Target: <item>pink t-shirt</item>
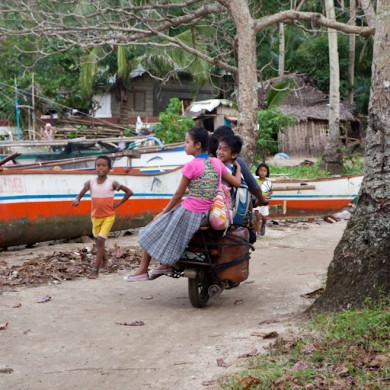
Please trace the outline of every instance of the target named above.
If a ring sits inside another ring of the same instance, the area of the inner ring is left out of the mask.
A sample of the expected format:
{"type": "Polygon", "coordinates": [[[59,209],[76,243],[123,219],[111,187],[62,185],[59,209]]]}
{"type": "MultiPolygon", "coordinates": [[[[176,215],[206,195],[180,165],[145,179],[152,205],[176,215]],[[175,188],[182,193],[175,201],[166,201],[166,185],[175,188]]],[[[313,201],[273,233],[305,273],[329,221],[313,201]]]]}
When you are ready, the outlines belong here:
{"type": "Polygon", "coordinates": [[[115,214],[114,203],[114,197],[115,193],[122,185],[115,180],[108,178],[102,183],[98,183],[97,178],[95,178],[88,181],[84,184],[85,188],[90,191],[91,195],[91,216],[100,218],[110,216],[115,214]]]}
{"type": "MultiPolygon", "coordinates": [[[[201,176],[204,172],[204,158],[195,158],[183,166],[182,172],[183,176],[184,176],[191,180],[195,179],[201,176]]],[[[214,199],[206,200],[196,198],[192,198],[188,195],[182,203],[182,207],[183,207],[190,211],[200,213],[209,211],[213,200],[214,199]]],[[[211,162],[213,166],[217,173],[221,176],[228,171],[223,163],[219,160],[215,158],[211,158],[211,162]]]]}

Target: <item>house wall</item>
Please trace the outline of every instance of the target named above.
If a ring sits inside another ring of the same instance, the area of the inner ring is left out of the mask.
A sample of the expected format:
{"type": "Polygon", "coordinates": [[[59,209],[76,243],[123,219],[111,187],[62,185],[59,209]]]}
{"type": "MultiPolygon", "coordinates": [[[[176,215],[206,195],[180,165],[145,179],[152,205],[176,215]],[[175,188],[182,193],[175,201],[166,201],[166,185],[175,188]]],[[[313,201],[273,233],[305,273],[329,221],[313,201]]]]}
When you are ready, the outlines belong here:
{"type": "MultiPolygon", "coordinates": [[[[145,73],[142,77],[138,77],[131,80],[131,86],[127,94],[127,101],[129,122],[134,122],[134,118],[140,116],[143,122],[151,122],[157,119],[160,112],[165,111],[170,99],[175,97],[185,101],[200,100],[205,100],[214,98],[211,87],[206,85],[194,96],[194,85],[193,81],[189,79],[175,80],[169,80],[163,85],[161,81],[153,79],[145,73]]],[[[113,118],[119,118],[120,114],[120,109],[119,100],[116,96],[113,90],[111,102],[111,110],[113,118]]]]}
{"type": "MultiPolygon", "coordinates": [[[[127,103],[128,117],[136,118],[137,116],[144,117],[153,116],[153,101],[154,85],[153,80],[149,77],[139,77],[131,80],[131,86],[127,93],[127,103]]],[[[120,117],[120,102],[113,89],[112,93],[111,106],[112,115],[115,119],[120,117]]]]}
{"type": "Polygon", "coordinates": [[[316,121],[311,120],[304,122],[300,122],[292,126],[285,129],[283,133],[282,132],[278,134],[278,141],[280,141],[279,151],[287,154],[290,156],[317,157],[321,155],[327,142],[329,129],[327,121],[316,121]]]}
{"type": "Polygon", "coordinates": [[[222,105],[218,107],[217,108],[217,115],[214,121],[214,129],[225,125],[225,119],[224,121],[225,116],[233,116],[237,118],[238,114],[237,110],[231,107],[222,105]]]}

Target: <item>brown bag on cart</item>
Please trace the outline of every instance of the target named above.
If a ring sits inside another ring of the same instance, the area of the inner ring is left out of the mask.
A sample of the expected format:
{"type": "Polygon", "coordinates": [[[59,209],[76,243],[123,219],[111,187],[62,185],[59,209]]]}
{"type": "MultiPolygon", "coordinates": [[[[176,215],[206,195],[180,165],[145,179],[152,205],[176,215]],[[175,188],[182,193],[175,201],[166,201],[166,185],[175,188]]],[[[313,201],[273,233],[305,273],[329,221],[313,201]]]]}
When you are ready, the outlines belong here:
{"type": "Polygon", "coordinates": [[[227,233],[218,240],[217,245],[218,255],[215,261],[215,268],[217,277],[220,281],[241,282],[247,279],[249,274],[249,263],[250,255],[249,251],[254,248],[249,243],[249,232],[247,228],[243,227],[236,228],[232,227],[228,229],[227,233]]]}

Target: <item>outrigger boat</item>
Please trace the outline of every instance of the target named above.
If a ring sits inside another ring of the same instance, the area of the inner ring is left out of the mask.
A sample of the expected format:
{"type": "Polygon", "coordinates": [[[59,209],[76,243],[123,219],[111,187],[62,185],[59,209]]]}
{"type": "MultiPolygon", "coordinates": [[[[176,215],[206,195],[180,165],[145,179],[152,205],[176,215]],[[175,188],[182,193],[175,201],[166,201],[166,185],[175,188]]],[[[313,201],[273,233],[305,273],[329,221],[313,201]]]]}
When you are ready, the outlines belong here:
{"type": "Polygon", "coordinates": [[[272,180],[273,186],[273,193],[270,200],[269,209],[271,219],[294,219],[301,218],[322,217],[327,216],[339,211],[355,199],[358,195],[363,175],[353,175],[310,180],[290,179],[279,178],[272,180]]]}

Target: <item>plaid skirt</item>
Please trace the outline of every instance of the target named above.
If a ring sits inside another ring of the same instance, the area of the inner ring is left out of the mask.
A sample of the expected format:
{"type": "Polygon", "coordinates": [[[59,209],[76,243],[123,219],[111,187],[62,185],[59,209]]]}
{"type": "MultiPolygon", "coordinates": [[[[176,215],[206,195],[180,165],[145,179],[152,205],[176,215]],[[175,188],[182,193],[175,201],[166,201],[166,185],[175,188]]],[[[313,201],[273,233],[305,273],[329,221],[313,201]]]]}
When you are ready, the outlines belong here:
{"type": "Polygon", "coordinates": [[[208,217],[208,212],[204,213],[196,213],[188,210],[180,205],[164,215],[157,220],[153,221],[140,231],[139,238],[139,244],[147,253],[162,264],[168,265],[172,265],[179,260],[189,242],[202,223],[203,218],[208,217]]]}

